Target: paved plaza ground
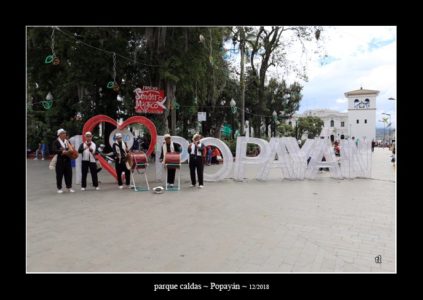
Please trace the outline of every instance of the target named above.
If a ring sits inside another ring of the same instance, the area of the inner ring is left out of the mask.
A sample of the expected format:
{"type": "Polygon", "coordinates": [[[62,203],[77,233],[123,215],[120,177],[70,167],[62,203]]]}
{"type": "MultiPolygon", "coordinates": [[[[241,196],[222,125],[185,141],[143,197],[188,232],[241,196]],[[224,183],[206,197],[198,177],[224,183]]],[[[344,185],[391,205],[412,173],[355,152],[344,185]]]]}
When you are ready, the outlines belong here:
{"type": "MultiPolygon", "coordinates": [[[[395,224],[396,220],[395,207],[395,168],[390,161],[391,154],[387,148],[376,148],[374,153],[371,179],[336,180],[330,177],[325,171],[314,180],[295,181],[279,179],[280,171],[272,170],[268,181],[261,182],[254,179],[258,167],[246,166],[248,180],[240,183],[230,179],[219,182],[205,183],[204,189],[190,188],[188,165],[182,167],[182,191],[159,194],[118,189],[113,177],[103,170],[99,173],[101,182],[101,191],[95,191],[91,186],[91,178],[88,174],[88,191],[82,192],[79,185],[74,184],[75,193],[56,194],[55,173],[48,169],[48,161],[27,160],[27,272],[395,272],[395,224]],[[383,263],[376,263],[374,258],[380,254],[383,263]]],[[[154,187],[161,184],[154,181],[155,165],[150,165],[149,171],[150,185],[154,187]]],[[[209,172],[218,165],[204,169],[209,172]]]]}

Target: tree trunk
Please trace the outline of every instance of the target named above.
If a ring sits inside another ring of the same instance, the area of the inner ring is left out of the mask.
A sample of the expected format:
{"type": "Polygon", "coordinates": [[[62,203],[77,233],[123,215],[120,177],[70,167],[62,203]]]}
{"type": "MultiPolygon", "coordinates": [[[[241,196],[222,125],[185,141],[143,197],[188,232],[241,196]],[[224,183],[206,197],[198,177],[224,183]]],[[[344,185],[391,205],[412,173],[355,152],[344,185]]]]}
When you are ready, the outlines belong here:
{"type": "Polygon", "coordinates": [[[261,136],[261,118],[259,117],[254,117],[253,120],[252,124],[254,129],[254,137],[260,138],[261,136]]]}
{"type": "Polygon", "coordinates": [[[188,125],[187,122],[187,118],[184,117],[182,121],[182,131],[180,135],[185,138],[187,138],[188,134],[187,129],[188,125]]]}
{"type": "Polygon", "coordinates": [[[188,50],[188,32],[189,28],[185,28],[185,32],[184,30],[185,36],[185,54],[188,50]]]}
{"type": "Polygon", "coordinates": [[[245,92],[244,71],[244,66],[245,46],[245,32],[243,27],[241,27],[240,32],[240,36],[241,40],[240,41],[241,61],[240,81],[241,93],[241,133],[240,131],[241,137],[245,135],[244,131],[245,117],[245,92]]]}
{"type": "Polygon", "coordinates": [[[168,103],[168,107],[170,110],[171,121],[170,132],[171,135],[176,135],[176,110],[174,106],[174,102],[176,89],[176,84],[172,82],[168,81],[166,83],[166,95],[168,103]]]}
{"type": "Polygon", "coordinates": [[[117,128],[113,125],[107,122],[105,122],[104,136],[104,143],[105,147],[104,152],[107,153],[112,151],[112,149],[109,143],[109,137],[111,132],[117,128]]]}
{"type": "Polygon", "coordinates": [[[165,47],[166,35],[167,27],[162,27],[159,29],[159,33],[158,46],[159,51],[163,49],[165,47]]]}
{"type": "Polygon", "coordinates": [[[266,116],[265,121],[265,136],[268,137],[269,135],[268,128],[271,123],[268,122],[268,118],[266,116]]]}

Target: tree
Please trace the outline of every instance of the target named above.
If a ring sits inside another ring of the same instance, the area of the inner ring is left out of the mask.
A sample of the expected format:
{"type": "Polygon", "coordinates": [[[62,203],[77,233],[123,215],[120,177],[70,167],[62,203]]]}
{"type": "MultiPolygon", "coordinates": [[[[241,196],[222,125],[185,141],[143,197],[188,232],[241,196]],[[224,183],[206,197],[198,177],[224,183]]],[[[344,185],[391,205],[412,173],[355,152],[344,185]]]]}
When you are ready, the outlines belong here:
{"type": "MultiPolygon", "coordinates": [[[[229,73],[228,67],[222,56],[222,48],[223,37],[228,34],[228,28],[202,28],[167,28],[166,30],[153,28],[148,28],[146,32],[147,45],[151,54],[152,63],[159,65],[157,77],[160,85],[166,87],[168,109],[165,113],[165,121],[171,114],[170,130],[173,135],[176,130],[178,119],[184,135],[187,123],[196,122],[190,118],[200,109],[209,112],[213,116],[216,109],[216,103],[225,86],[229,73]],[[191,113],[176,114],[174,99],[176,98],[180,106],[191,113]]],[[[213,118],[208,118],[203,129],[203,134],[210,133],[213,118]]]]}
{"type": "Polygon", "coordinates": [[[296,128],[296,138],[300,140],[302,136],[305,132],[306,133],[308,134],[308,138],[314,138],[317,136],[319,136],[323,127],[324,123],[319,117],[308,116],[306,117],[302,117],[298,118],[296,128]]]}
{"type": "MultiPolygon", "coordinates": [[[[262,26],[255,30],[255,34],[246,40],[251,52],[250,59],[250,65],[257,81],[257,90],[258,104],[256,108],[258,115],[262,115],[266,112],[265,91],[265,82],[267,72],[271,66],[278,66],[286,68],[290,67],[285,57],[285,52],[295,40],[299,40],[303,46],[303,51],[305,51],[304,43],[303,40],[310,40],[314,37],[319,40],[320,36],[320,33],[322,29],[318,27],[299,26],[293,27],[278,26],[266,27],[262,26]],[[295,34],[286,37],[286,39],[282,39],[282,33],[294,32],[295,34]],[[259,60],[255,60],[258,56],[259,60]]],[[[259,128],[261,125],[261,118],[254,118],[255,128],[259,128]]]]}
{"type": "Polygon", "coordinates": [[[265,94],[266,108],[264,111],[265,115],[264,119],[266,136],[268,136],[268,127],[273,121],[273,112],[277,112],[277,122],[281,121],[284,122],[288,118],[292,116],[299,108],[299,104],[302,97],[301,90],[302,92],[302,86],[298,83],[294,82],[288,88],[284,79],[279,83],[276,79],[272,78],[269,83],[265,88],[265,94]]]}
{"type": "MultiPolygon", "coordinates": [[[[87,119],[96,114],[105,114],[115,118],[119,117],[118,109],[117,92],[107,88],[107,83],[113,80],[113,52],[125,57],[129,56],[131,49],[127,40],[132,40],[133,32],[128,28],[54,28],[54,44],[55,52],[60,60],[60,65],[44,64],[45,57],[51,53],[52,35],[53,28],[28,28],[28,35],[27,67],[28,73],[28,99],[31,99],[32,111],[28,111],[28,118],[33,118],[45,124],[49,130],[45,131],[50,140],[54,139],[56,130],[61,127],[67,129],[70,136],[81,133],[83,125],[87,119]],[[44,109],[41,104],[49,91],[53,96],[53,104],[51,109],[44,109]],[[101,52],[92,48],[113,49],[114,52],[105,50],[101,52]],[[82,119],[78,120],[75,116],[78,112],[82,112],[82,119]]],[[[132,87],[122,83],[122,79],[127,72],[128,62],[117,55],[116,74],[116,81],[120,86],[119,93],[129,94],[129,89],[132,93],[132,87]]]]}
{"type": "Polygon", "coordinates": [[[277,128],[281,136],[288,137],[296,137],[296,135],[295,128],[294,128],[290,125],[282,123],[277,127],[277,128]]]}

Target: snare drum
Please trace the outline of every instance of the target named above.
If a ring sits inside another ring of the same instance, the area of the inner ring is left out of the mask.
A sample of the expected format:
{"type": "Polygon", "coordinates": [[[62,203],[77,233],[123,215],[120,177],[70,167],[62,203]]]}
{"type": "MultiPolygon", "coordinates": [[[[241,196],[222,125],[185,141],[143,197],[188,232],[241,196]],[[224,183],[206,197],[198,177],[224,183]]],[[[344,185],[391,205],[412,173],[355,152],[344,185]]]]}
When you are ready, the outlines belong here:
{"type": "Polygon", "coordinates": [[[165,165],[169,166],[167,167],[179,168],[181,163],[181,154],[177,152],[170,152],[166,153],[164,160],[165,165]]]}

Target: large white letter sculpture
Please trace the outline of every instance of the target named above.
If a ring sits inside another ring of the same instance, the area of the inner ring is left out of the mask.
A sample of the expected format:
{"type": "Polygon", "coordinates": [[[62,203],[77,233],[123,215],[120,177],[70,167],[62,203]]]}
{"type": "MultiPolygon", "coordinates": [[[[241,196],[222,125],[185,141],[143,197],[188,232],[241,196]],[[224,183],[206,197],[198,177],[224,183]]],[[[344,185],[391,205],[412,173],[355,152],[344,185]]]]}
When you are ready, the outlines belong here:
{"type": "MultiPolygon", "coordinates": [[[[218,181],[229,177],[234,166],[234,179],[238,181],[243,181],[245,177],[245,165],[253,164],[259,166],[256,178],[260,180],[267,180],[271,168],[280,168],[282,173],[282,178],[293,179],[314,179],[317,175],[319,168],[330,168],[331,177],[340,178],[353,178],[358,177],[367,178],[371,177],[371,166],[372,160],[371,143],[364,140],[360,141],[357,146],[354,140],[341,140],[341,154],[338,162],[329,139],[308,139],[301,148],[294,137],[271,138],[270,143],[263,139],[238,136],[237,142],[235,167],[232,154],[228,146],[221,140],[209,137],[200,140],[206,146],[214,146],[220,149],[223,159],[223,166],[213,174],[204,174],[204,181],[218,181]],[[260,146],[260,154],[255,157],[247,157],[247,147],[248,143],[260,146]]],[[[163,166],[159,161],[162,150],[163,136],[157,136],[157,141],[155,149],[156,157],[156,180],[162,180],[163,166]]],[[[182,148],[181,162],[187,161],[189,157],[188,150],[189,142],[182,137],[172,136],[173,143],[179,144],[182,148]]],[[[77,158],[77,184],[81,181],[80,164],[80,158],[77,158]]],[[[73,143],[77,148],[83,139],[79,136],[80,142],[76,138],[73,143]]]]}
{"type": "Polygon", "coordinates": [[[288,178],[290,179],[295,177],[293,167],[288,153],[286,148],[282,141],[282,138],[271,138],[269,145],[270,152],[263,166],[260,170],[258,174],[257,179],[261,180],[265,180],[267,179],[272,168],[276,168],[281,169],[282,174],[282,178],[288,178]],[[277,160],[275,158],[277,154],[277,160]]]}
{"type": "Polygon", "coordinates": [[[205,146],[213,146],[217,147],[220,151],[222,155],[223,159],[223,165],[218,171],[213,174],[204,173],[204,181],[218,181],[227,178],[232,170],[233,166],[233,156],[229,148],[225,143],[218,139],[210,137],[207,137],[200,140],[205,146]]]}
{"type": "MultiPolygon", "coordinates": [[[[256,164],[261,165],[265,163],[269,159],[271,151],[270,150],[269,143],[263,139],[247,137],[238,137],[237,140],[236,157],[234,175],[234,179],[240,181],[244,180],[244,175],[245,171],[244,166],[247,164],[256,164]],[[254,157],[247,157],[247,143],[255,144],[260,147],[260,152],[258,156],[254,157]]],[[[260,172],[259,170],[257,178],[260,179],[259,175],[263,172],[260,172]]]]}
{"type": "Polygon", "coordinates": [[[359,142],[358,147],[354,140],[342,140],[340,145],[341,149],[341,172],[343,177],[348,178],[353,178],[357,177],[370,178],[371,176],[372,155],[371,148],[371,143],[364,140],[359,142]]]}
{"type": "MultiPolygon", "coordinates": [[[[81,184],[82,174],[81,165],[82,155],[79,155],[77,159],[75,160],[76,178],[76,184],[81,184]]],[[[76,150],[78,150],[80,145],[82,144],[82,135],[78,135],[71,137],[69,140],[76,150]]]]}
{"type": "MultiPolygon", "coordinates": [[[[162,147],[164,140],[164,136],[160,135],[161,136],[157,136],[157,142],[155,147],[156,171],[156,181],[159,181],[163,179],[163,164],[161,164],[159,159],[162,152],[162,147]]],[[[181,163],[182,163],[188,160],[189,156],[188,152],[188,148],[189,144],[187,140],[182,137],[178,136],[172,136],[172,141],[177,144],[180,145],[182,151],[181,154],[181,163]]]]}
{"type": "Polygon", "coordinates": [[[329,168],[331,176],[337,178],[342,178],[341,171],[337,160],[334,153],[333,147],[328,139],[316,139],[313,145],[314,146],[311,152],[311,158],[308,165],[306,172],[305,177],[309,179],[314,179],[316,176],[319,168],[329,168]],[[324,157],[325,161],[322,161],[324,157]]]}
{"type": "Polygon", "coordinates": [[[297,140],[293,137],[282,137],[282,145],[284,145],[288,151],[292,166],[294,175],[293,179],[300,179],[300,180],[304,179],[307,166],[308,152],[308,148],[300,148],[297,140]]]}

